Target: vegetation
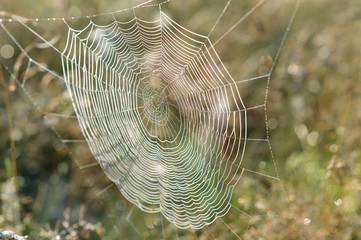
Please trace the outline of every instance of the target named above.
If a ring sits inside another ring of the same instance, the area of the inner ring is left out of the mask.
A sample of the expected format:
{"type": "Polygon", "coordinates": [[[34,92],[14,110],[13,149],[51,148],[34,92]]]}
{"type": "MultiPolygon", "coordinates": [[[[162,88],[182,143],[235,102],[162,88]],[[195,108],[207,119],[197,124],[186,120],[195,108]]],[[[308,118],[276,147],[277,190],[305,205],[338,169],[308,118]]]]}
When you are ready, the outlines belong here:
{"type": "MultiPolygon", "coordinates": [[[[361,233],[361,65],[361,43],[359,35],[361,28],[361,8],[358,0],[341,1],[335,0],[303,0],[275,68],[271,80],[267,111],[273,157],[267,146],[260,144],[250,145],[246,153],[247,167],[275,176],[279,175],[280,181],[246,173],[236,187],[232,203],[252,217],[233,209],[224,217],[208,227],[197,231],[176,229],[158,214],[147,214],[135,207],[125,199],[106,177],[100,168],[82,168],[78,167],[94,163],[94,158],[85,143],[62,143],[62,139],[73,139],[82,138],[76,119],[59,120],[56,116],[44,118],[44,112],[71,113],[71,104],[66,100],[66,88],[36,66],[30,68],[31,76],[23,90],[15,80],[14,75],[23,79],[28,62],[0,27],[0,76],[1,82],[0,113],[0,228],[34,239],[157,239],[164,237],[168,239],[236,239],[236,235],[246,239],[361,239],[361,233]],[[2,48],[10,43],[16,53],[7,58],[8,49],[2,48]]],[[[237,79],[244,79],[266,73],[273,61],[293,10],[296,1],[274,0],[265,3],[218,43],[215,47],[228,70],[237,79]]],[[[0,4],[1,16],[7,18],[11,12],[27,18],[39,18],[87,15],[113,11],[131,6],[141,1],[88,1],[2,0],[0,4]]],[[[185,0],[173,0],[164,5],[164,11],[183,26],[195,32],[207,35],[227,1],[185,0]]],[[[37,47],[40,41],[17,24],[4,23],[19,42],[29,50],[29,54],[47,65],[58,74],[62,73],[59,53],[37,47]]],[[[209,38],[214,42],[236,23],[257,2],[252,0],[233,2],[209,38]]],[[[62,21],[50,21],[32,25],[50,40],[55,38],[57,48],[62,49],[67,32],[62,21]]],[[[250,116],[250,131],[256,138],[258,133],[265,134],[263,111],[250,116]]],[[[251,85],[244,97],[252,102],[264,97],[265,86],[251,85]]],[[[158,11],[148,13],[143,10],[136,10],[148,17],[154,17],[158,11]]],[[[0,239],[6,239],[4,233],[0,231],[0,239]]]]}

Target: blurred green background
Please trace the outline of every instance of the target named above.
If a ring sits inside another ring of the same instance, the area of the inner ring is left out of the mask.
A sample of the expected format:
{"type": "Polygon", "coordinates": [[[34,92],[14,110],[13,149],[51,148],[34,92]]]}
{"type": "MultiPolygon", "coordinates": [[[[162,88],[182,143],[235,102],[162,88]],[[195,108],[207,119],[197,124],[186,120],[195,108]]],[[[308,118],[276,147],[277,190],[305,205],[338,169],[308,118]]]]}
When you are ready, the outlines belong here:
{"type": "MultiPolygon", "coordinates": [[[[63,138],[80,138],[81,134],[75,118],[63,122],[55,117],[44,120],[44,111],[66,114],[72,114],[71,106],[65,95],[67,89],[38,68],[32,68],[33,73],[23,90],[10,75],[15,73],[20,79],[29,62],[18,57],[22,53],[0,27],[1,64],[4,74],[0,100],[0,228],[14,231],[20,235],[27,235],[32,239],[50,239],[57,235],[70,239],[77,239],[74,234],[83,239],[237,239],[237,235],[243,239],[361,239],[361,154],[360,150],[361,122],[361,4],[359,0],[303,0],[300,6],[272,76],[268,101],[268,122],[274,158],[281,183],[247,173],[236,187],[232,203],[254,217],[250,218],[233,209],[224,217],[208,227],[197,231],[176,229],[158,214],[145,214],[124,199],[115,187],[103,191],[110,183],[100,169],[90,168],[80,169],[79,165],[91,164],[95,161],[85,144],[63,144],[49,125],[54,126],[63,138]],[[15,146],[16,178],[15,182],[10,136],[9,113],[15,146]]],[[[215,48],[228,70],[235,79],[245,79],[267,73],[279,47],[296,2],[289,0],[268,0],[220,41],[215,48]]],[[[69,17],[105,13],[137,5],[143,1],[89,1],[1,0],[0,8],[5,19],[11,13],[27,18],[69,17]]],[[[181,25],[195,32],[207,35],[228,1],[192,0],[173,0],[163,5],[163,11],[181,25]]],[[[24,47],[30,46],[30,56],[62,75],[60,54],[30,45],[39,44],[39,40],[19,25],[4,22],[5,26],[24,47]]],[[[210,37],[214,43],[259,1],[248,0],[244,1],[233,1],[210,37]]],[[[260,144],[250,145],[246,153],[246,167],[277,176],[268,146],[260,144]]],[[[56,47],[62,49],[67,32],[63,22],[59,21],[45,21],[31,25],[46,39],[56,39],[56,47]]],[[[264,112],[255,112],[250,118],[253,137],[265,137],[264,112]]],[[[252,103],[264,98],[265,85],[248,85],[244,98],[252,103]]],[[[137,10],[138,18],[157,19],[158,8],[137,10]]]]}

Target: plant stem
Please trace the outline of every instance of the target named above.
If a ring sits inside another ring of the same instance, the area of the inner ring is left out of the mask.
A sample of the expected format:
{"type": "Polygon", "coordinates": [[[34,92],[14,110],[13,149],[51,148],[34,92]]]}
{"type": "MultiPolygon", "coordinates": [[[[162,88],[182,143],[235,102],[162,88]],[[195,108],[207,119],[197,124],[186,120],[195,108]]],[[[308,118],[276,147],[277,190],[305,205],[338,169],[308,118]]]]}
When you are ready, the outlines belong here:
{"type": "Polygon", "coordinates": [[[4,95],[5,102],[8,119],[9,129],[9,136],[11,151],[12,167],[13,171],[12,174],[14,178],[16,185],[16,174],[17,170],[16,165],[15,146],[15,143],[13,133],[13,129],[12,118],[10,108],[10,103],[6,85],[5,78],[3,72],[2,66],[0,63],[0,80],[3,87],[4,95]]]}

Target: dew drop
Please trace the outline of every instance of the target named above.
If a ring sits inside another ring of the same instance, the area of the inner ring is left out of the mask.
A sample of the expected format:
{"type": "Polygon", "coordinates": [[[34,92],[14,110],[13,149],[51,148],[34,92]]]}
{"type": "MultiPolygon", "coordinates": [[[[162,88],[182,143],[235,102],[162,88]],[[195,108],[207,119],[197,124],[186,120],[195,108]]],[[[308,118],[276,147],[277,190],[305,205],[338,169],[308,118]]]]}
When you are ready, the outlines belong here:
{"type": "Polygon", "coordinates": [[[336,206],[340,206],[342,203],[342,198],[341,200],[340,198],[336,200],[335,203],[336,206]]]}
{"type": "Polygon", "coordinates": [[[39,19],[38,18],[35,19],[38,23],[39,19]]]}
{"type": "Polygon", "coordinates": [[[304,225],[310,225],[311,224],[311,220],[309,218],[305,218],[304,221],[304,225]]]}

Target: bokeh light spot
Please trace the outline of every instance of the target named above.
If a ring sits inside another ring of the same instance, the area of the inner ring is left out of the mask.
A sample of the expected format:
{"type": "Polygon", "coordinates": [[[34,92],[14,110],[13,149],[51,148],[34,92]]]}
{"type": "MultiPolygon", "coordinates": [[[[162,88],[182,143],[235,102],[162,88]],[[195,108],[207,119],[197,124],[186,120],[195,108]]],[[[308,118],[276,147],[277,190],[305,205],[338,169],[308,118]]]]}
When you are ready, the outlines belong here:
{"type": "Polygon", "coordinates": [[[11,45],[7,44],[6,44],[2,46],[0,52],[1,56],[6,59],[9,59],[13,57],[14,53],[14,49],[11,45]]]}

